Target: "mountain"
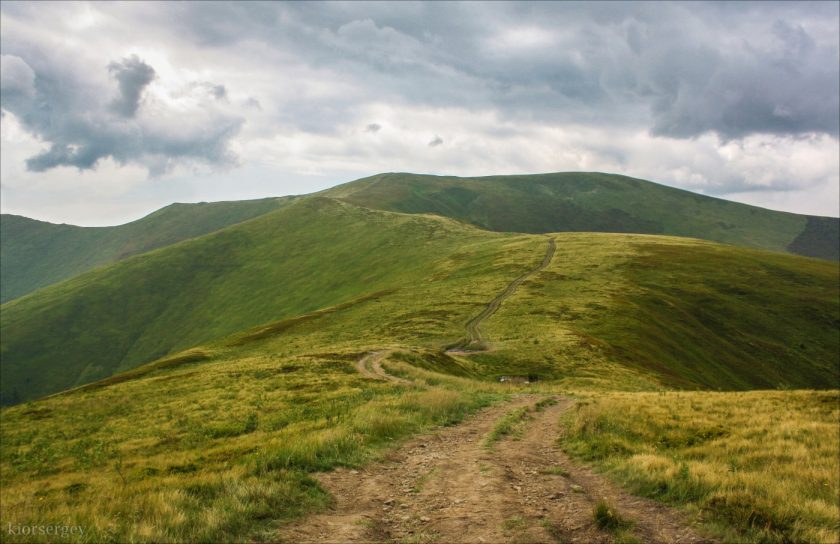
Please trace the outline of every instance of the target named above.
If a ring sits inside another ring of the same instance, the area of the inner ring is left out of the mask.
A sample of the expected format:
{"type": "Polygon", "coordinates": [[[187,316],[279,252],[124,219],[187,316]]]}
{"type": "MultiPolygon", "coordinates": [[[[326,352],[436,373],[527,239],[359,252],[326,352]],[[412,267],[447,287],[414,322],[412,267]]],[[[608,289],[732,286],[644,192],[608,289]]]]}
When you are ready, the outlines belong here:
{"type": "Polygon", "coordinates": [[[81,227],[63,224],[59,225],[8,214],[0,215],[0,231],[2,235],[0,246],[0,302],[6,302],[40,288],[130,256],[206,234],[266,213],[284,204],[289,198],[269,198],[260,200],[170,205],[134,222],[114,227],[81,227]]]}
{"type": "Polygon", "coordinates": [[[468,240],[481,240],[495,236],[447,219],[377,212],[329,199],[316,197],[299,201],[251,220],[208,235],[128,258],[2,305],[2,398],[28,399],[101,378],[181,349],[263,323],[341,303],[368,292],[398,286],[402,280],[415,280],[428,264],[462,248],[468,240]]]}
{"type": "MultiPolygon", "coordinates": [[[[328,351],[345,337],[356,344],[421,346],[438,354],[464,336],[463,324],[514,279],[544,259],[547,236],[489,232],[437,215],[389,213],[322,196],[300,199],[277,210],[210,234],[126,259],[38,291],[2,306],[2,401],[8,405],[101,379],[184,349],[237,333],[247,342],[317,320],[321,339],[307,341],[328,351]],[[328,329],[325,316],[372,311],[328,329]]],[[[605,380],[605,376],[626,376],[628,381],[688,388],[837,387],[838,265],[832,262],[673,237],[587,233],[553,234],[558,248],[548,268],[527,279],[486,325],[494,349],[474,355],[468,374],[494,378],[511,372],[550,379],[605,380]]]]}
{"type": "MultiPolygon", "coordinates": [[[[781,251],[832,260],[840,260],[840,219],[778,212],[713,198],[611,173],[571,173],[470,178],[392,173],[365,178],[316,193],[371,208],[408,213],[432,213],[496,231],[532,233],[559,232],[622,232],[687,236],[741,246],[781,251]]],[[[173,204],[135,222],[119,226],[90,228],[47,223],[13,215],[0,216],[0,276],[0,302],[6,302],[35,290],[130,256],[206,234],[269,212],[298,197],[284,197],[250,201],[191,204],[173,204]]]]}
{"type": "Polygon", "coordinates": [[[774,211],[706,196],[620,175],[581,172],[547,174],[477,177],[432,176],[403,173],[387,173],[359,180],[327,190],[323,194],[373,208],[410,213],[432,213],[461,220],[489,230],[534,233],[557,232],[616,232],[658,234],[692,237],[740,246],[787,252],[833,260],[840,259],[840,219],[810,216],[774,211]]]}

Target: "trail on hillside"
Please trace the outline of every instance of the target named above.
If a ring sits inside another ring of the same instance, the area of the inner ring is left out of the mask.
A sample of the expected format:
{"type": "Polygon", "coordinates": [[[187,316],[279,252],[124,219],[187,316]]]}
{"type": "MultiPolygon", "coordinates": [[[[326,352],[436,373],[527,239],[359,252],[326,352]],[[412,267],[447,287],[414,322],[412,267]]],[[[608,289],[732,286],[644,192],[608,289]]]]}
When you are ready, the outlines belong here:
{"type": "Polygon", "coordinates": [[[382,461],[359,470],[341,469],[319,475],[320,484],[334,496],[333,508],[284,528],[278,536],[282,543],[337,543],[434,542],[451,544],[515,542],[519,543],[552,542],[609,543],[613,535],[596,527],[592,511],[597,499],[606,498],[624,517],[635,521],[633,535],[647,543],[690,543],[709,542],[687,527],[679,514],[660,504],[625,493],[585,467],[575,466],[556,444],[559,416],[571,403],[567,399],[541,410],[535,410],[537,396],[525,395],[477,413],[459,425],[411,440],[382,461]],[[484,441],[498,419],[516,409],[530,407],[520,433],[504,438],[489,448],[484,441]]]}
{"type": "Polygon", "coordinates": [[[369,378],[383,380],[405,385],[412,385],[414,382],[387,373],[382,366],[382,361],[388,357],[394,350],[381,350],[367,354],[358,360],[355,366],[356,370],[361,374],[369,378]]]}
{"type": "Polygon", "coordinates": [[[530,276],[546,268],[550,264],[556,249],[555,238],[549,238],[546,253],[542,262],[535,268],[525,272],[516,278],[477,315],[469,320],[465,325],[467,337],[458,344],[446,351],[453,353],[485,350],[485,344],[480,326],[482,322],[492,316],[500,307],[503,301],[513,294],[518,287],[530,276]]]}

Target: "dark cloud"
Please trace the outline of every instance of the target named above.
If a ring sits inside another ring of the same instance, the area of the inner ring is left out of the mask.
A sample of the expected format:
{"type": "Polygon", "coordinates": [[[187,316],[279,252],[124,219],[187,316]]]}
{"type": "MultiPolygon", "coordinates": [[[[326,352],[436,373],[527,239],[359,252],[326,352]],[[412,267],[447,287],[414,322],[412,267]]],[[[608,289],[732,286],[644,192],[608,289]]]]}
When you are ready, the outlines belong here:
{"type": "MultiPolygon", "coordinates": [[[[144,91],[155,77],[155,70],[136,56],[112,62],[102,71],[116,79],[116,90],[98,86],[95,78],[88,78],[83,70],[35,49],[29,50],[20,46],[15,48],[19,55],[3,55],[2,109],[15,115],[24,128],[47,143],[48,148],[26,160],[27,170],[40,172],[61,166],[70,166],[82,170],[95,168],[100,160],[109,157],[121,164],[132,162],[146,166],[153,175],[165,172],[181,159],[217,165],[233,164],[237,160],[229,148],[229,140],[237,134],[244,120],[240,117],[215,110],[206,104],[189,111],[170,112],[166,103],[157,104],[155,116],[143,116],[140,106],[144,91]],[[109,94],[116,95],[110,103],[100,98],[109,94]],[[32,67],[23,60],[24,55],[34,59],[32,67]]],[[[225,95],[223,86],[210,85],[210,93],[216,97],[225,95]]]]}
{"type": "Polygon", "coordinates": [[[209,96],[216,100],[227,100],[228,98],[227,89],[225,85],[212,83],[213,82],[202,82],[198,83],[194,83],[192,87],[204,90],[209,96]]]}
{"type": "Polygon", "coordinates": [[[108,69],[112,76],[119,82],[119,95],[112,103],[112,109],[118,114],[127,118],[133,118],[139,106],[142,93],[145,88],[155,78],[155,72],[153,68],[139,59],[135,54],[118,62],[109,63],[108,69]]]}
{"type": "MultiPolygon", "coordinates": [[[[239,133],[245,150],[252,140],[283,155],[281,140],[305,133],[317,134],[315,155],[332,156],[332,141],[359,127],[371,134],[388,127],[365,152],[375,153],[392,136],[443,133],[463,136],[447,138],[446,149],[472,142],[477,155],[488,140],[519,141],[529,130],[589,134],[580,152],[563,155],[631,170],[643,154],[633,141],[602,142],[606,133],[664,143],[678,156],[668,170],[719,191],[749,189],[748,176],[718,174],[722,164],[710,158],[695,162],[687,155],[692,143],[712,149],[730,162],[742,154],[737,144],[751,139],[748,152],[760,157],[754,140],[807,142],[836,141],[840,127],[840,73],[837,38],[840,4],[825,2],[624,2],[352,3],[280,2],[96,3],[93,11],[105,13],[91,38],[139,51],[156,50],[169,66],[135,57],[110,59],[97,50],[87,56],[59,52],[82,31],[70,29],[60,11],[76,9],[69,2],[44,11],[42,5],[10,2],[4,4],[2,107],[46,143],[45,150],[27,163],[33,171],[64,165],[91,169],[102,157],[143,164],[155,173],[180,160],[229,165],[234,159],[228,142],[239,133]],[[202,75],[193,83],[165,81],[174,70],[202,75]],[[181,103],[175,107],[162,98],[166,87],[181,103]],[[53,34],[57,37],[50,46],[39,44],[53,34]]],[[[360,148],[346,143],[336,155],[358,153],[360,148]]],[[[440,146],[444,140],[436,135],[427,145],[440,146]]],[[[781,188],[776,175],[761,176],[781,188]]]]}
{"type": "MultiPolygon", "coordinates": [[[[755,134],[793,135],[819,132],[837,137],[840,115],[836,33],[816,39],[806,28],[837,21],[836,5],[779,3],[720,5],[713,3],[534,3],[450,4],[427,3],[395,6],[381,3],[349,4],[202,4],[200,17],[177,17],[182,30],[209,45],[226,46],[244,40],[260,39],[279,50],[290,52],[311,65],[331,68],[370,90],[370,98],[438,107],[450,106],[496,110],[502,117],[536,119],[557,123],[639,125],[658,135],[687,139],[711,132],[729,140],[755,134]],[[205,25],[207,19],[232,23],[205,25]]],[[[354,113],[357,104],[350,100],[325,110],[294,103],[295,111],[305,112],[298,121],[306,130],[321,130],[354,113]],[[318,111],[325,111],[333,121],[317,122],[318,111]]]]}

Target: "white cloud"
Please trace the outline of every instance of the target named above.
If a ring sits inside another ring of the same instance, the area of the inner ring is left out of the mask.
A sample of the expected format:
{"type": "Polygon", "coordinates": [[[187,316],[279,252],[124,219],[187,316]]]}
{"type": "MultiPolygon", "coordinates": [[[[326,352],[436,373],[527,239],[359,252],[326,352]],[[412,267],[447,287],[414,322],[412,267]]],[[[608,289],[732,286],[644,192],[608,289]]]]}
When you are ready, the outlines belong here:
{"type": "Polygon", "coordinates": [[[3,110],[2,133],[3,211],[89,224],[132,218],[170,201],[241,198],[305,192],[385,170],[477,175],[583,170],[618,172],[710,194],[790,211],[836,215],[838,178],[837,99],[828,83],[837,78],[837,11],[830,6],[682,4],[415,4],[397,7],[387,4],[146,4],[58,3],[47,6],[4,2],[2,24],[3,110]],[[136,96],[126,87],[133,118],[116,122],[105,114],[120,89],[107,66],[135,56],[154,70],[154,79],[139,78],[136,96]],[[27,172],[24,162],[57,142],[62,143],[43,172],[27,172]],[[60,164],[87,165],[71,159],[88,145],[102,146],[94,169],[81,171],[60,164]],[[21,123],[34,104],[48,105],[53,113],[43,124],[21,123]]]}

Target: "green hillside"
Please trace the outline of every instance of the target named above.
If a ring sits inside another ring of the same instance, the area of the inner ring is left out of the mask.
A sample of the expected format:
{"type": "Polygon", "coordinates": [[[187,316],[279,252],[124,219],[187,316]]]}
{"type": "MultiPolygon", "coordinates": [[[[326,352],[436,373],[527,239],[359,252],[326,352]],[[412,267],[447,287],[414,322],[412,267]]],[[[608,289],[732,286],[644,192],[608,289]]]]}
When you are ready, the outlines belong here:
{"type": "Polygon", "coordinates": [[[821,218],[774,211],[706,196],[620,175],[582,172],[530,175],[496,176],[470,178],[393,173],[382,174],[349,183],[323,192],[328,195],[369,207],[409,213],[433,213],[458,219],[489,230],[533,233],[554,232],[618,232],[673,235],[698,238],[730,244],[837,260],[840,243],[840,221],[836,218],[821,218]]]}
{"type": "MultiPolygon", "coordinates": [[[[672,237],[581,233],[558,235],[556,254],[549,267],[525,282],[517,293],[487,325],[487,333],[497,341],[495,353],[473,356],[501,372],[521,351],[523,330],[541,342],[529,351],[544,358],[540,365],[547,370],[561,365],[588,373],[592,379],[605,380],[601,360],[654,375],[657,382],[670,387],[730,390],[793,388],[840,388],[840,369],[836,357],[840,349],[840,273],[837,263],[766,251],[738,248],[697,240],[672,237]]],[[[533,364],[528,372],[539,372],[533,364]]]]}
{"type": "MultiPolygon", "coordinates": [[[[133,257],[45,289],[2,306],[2,402],[14,403],[100,379],[164,355],[278,319],[280,331],[298,322],[282,320],[323,309],[335,310],[302,318],[320,323],[349,304],[378,308],[364,331],[351,323],[330,332],[319,341],[324,346],[336,344],[339,330],[374,344],[398,342],[439,351],[464,337],[463,323],[515,278],[538,264],[545,256],[546,236],[502,234],[479,230],[445,218],[377,211],[322,197],[303,199],[279,210],[206,236],[133,257]],[[458,289],[444,286],[458,279],[458,289]]],[[[491,338],[492,351],[471,356],[470,373],[483,378],[513,373],[538,375],[545,379],[603,380],[617,368],[649,383],[692,388],[827,387],[837,386],[838,271],[836,263],[685,239],[631,235],[558,233],[557,251],[547,268],[529,278],[482,328],[491,338]]]]}
{"type": "MultiPolygon", "coordinates": [[[[741,246],[781,251],[833,260],[840,260],[840,219],[815,217],[773,211],[705,196],[623,176],[597,173],[559,173],[551,174],[473,178],[444,177],[409,174],[382,174],[329,189],[318,194],[345,200],[365,207],[408,213],[431,213],[464,221],[494,231],[532,233],[559,232],[626,232],[694,237],[741,246]]],[[[0,302],[7,302],[30,292],[121,259],[201,235],[262,215],[294,200],[295,196],[250,201],[191,204],[173,204],[135,222],[115,227],[82,227],[52,224],[12,215],[0,215],[0,302]]]]}
{"type": "Polygon", "coordinates": [[[172,204],[134,222],[114,227],[81,227],[64,224],[59,225],[8,214],[0,215],[0,231],[2,235],[0,246],[0,302],[6,302],[40,288],[66,279],[100,266],[115,262],[126,257],[206,234],[260,215],[277,208],[289,199],[270,198],[261,200],[188,204],[172,204]]]}
{"type": "Polygon", "coordinates": [[[440,259],[460,249],[468,241],[500,237],[449,220],[371,211],[330,199],[315,198],[299,201],[274,212],[203,237],[132,257],[2,305],[2,390],[4,403],[24,400],[97,379],[184,348],[265,322],[341,303],[368,292],[395,287],[420,277],[430,261],[440,259]]]}
{"type": "MultiPolygon", "coordinates": [[[[327,508],[331,500],[312,474],[342,466],[360,467],[411,435],[459,422],[467,414],[517,393],[575,396],[579,404],[567,410],[564,443],[575,454],[596,463],[635,492],[700,512],[721,542],[820,542],[837,531],[836,433],[837,391],[787,391],[794,388],[833,389],[840,387],[840,269],[836,262],[675,236],[584,232],[539,234],[492,232],[440,216],[370,209],[351,202],[358,185],[349,184],[342,198],[304,197],[244,222],[105,265],[0,306],[0,402],[4,403],[0,427],[1,521],[27,525],[59,524],[84,526],[85,536],[66,539],[73,542],[275,542],[282,523],[327,508]],[[358,370],[361,357],[385,350],[391,352],[385,370],[410,382],[373,380],[358,370]],[[679,390],[747,390],[760,388],[774,391],[703,394],[679,390]],[[530,379],[529,386],[500,384],[508,376],[530,379]],[[485,351],[466,351],[475,335],[485,351]],[[785,421],[768,433],[782,413],[785,421]]],[[[822,248],[832,222],[812,219],[795,239],[800,248],[822,248]]]]}

